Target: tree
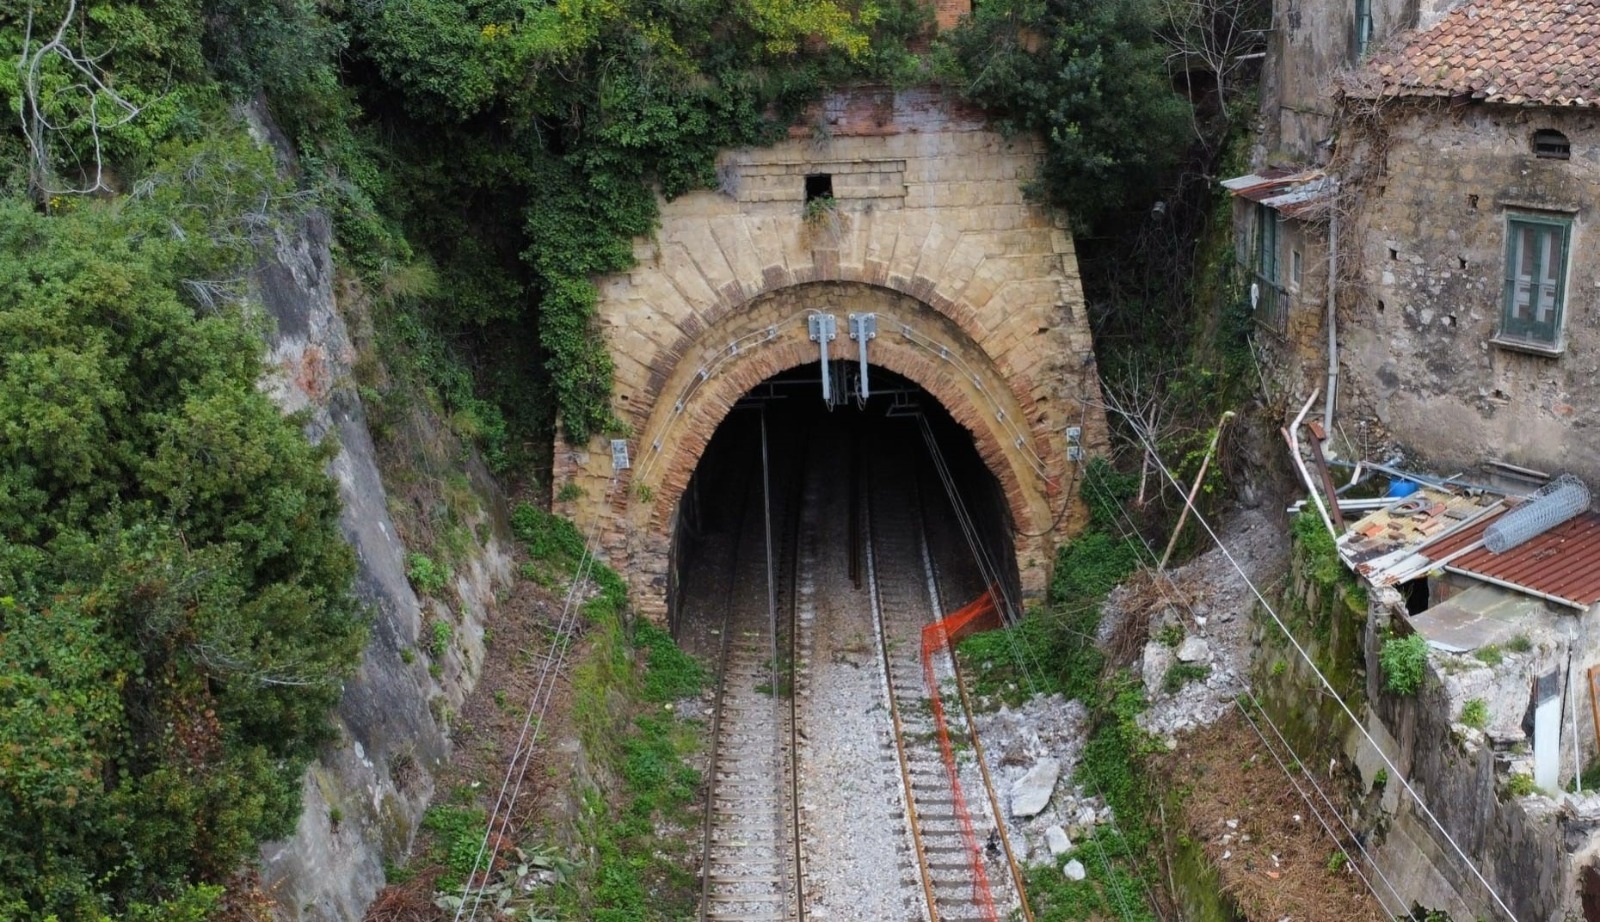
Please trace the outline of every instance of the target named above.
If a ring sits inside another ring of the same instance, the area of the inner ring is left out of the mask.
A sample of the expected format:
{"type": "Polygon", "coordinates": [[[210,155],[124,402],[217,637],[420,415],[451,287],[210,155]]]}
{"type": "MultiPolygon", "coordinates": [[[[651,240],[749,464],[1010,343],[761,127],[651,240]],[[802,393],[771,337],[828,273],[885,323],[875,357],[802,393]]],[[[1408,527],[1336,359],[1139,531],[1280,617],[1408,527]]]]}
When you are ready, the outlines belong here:
{"type": "Polygon", "coordinates": [[[946,35],[940,70],[956,90],[997,116],[1003,128],[1040,134],[1047,142],[1044,162],[1031,190],[1046,202],[1064,207],[1078,231],[1091,231],[1113,212],[1146,210],[1164,186],[1187,141],[1188,104],[1171,87],[1156,34],[1158,11],[1144,0],[994,0],[982,3],[960,27],[946,35]]]}

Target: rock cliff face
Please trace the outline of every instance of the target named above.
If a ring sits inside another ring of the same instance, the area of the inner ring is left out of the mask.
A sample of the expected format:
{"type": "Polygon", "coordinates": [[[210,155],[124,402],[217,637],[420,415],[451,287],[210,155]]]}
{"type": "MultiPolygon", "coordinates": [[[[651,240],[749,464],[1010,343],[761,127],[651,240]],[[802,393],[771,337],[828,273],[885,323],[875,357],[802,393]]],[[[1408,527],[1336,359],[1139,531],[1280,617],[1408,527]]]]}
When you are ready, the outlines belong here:
{"type": "MultiPolygon", "coordinates": [[[[304,412],[307,435],[316,442],[332,439],[338,450],[329,465],[345,504],[340,526],[358,556],[357,594],[371,607],[371,637],[357,670],[346,685],[335,719],[339,736],[309,769],[303,781],[304,809],[293,837],[264,846],[261,856],[262,883],[280,918],[298,920],[359,920],[384,880],[383,865],[406,851],[433,790],[433,773],[449,753],[448,716],[473,687],[482,659],[482,628],[499,588],[510,580],[511,563],[505,538],[492,532],[456,570],[453,589],[460,602],[453,629],[459,646],[434,679],[422,657],[415,654],[426,611],[406,576],[405,551],[392,521],[374,447],[352,377],[355,352],[335,299],[330,222],[325,214],[314,211],[288,220],[278,231],[256,274],[257,295],[269,318],[267,390],[286,412],[304,412]]],[[[245,113],[258,137],[283,152],[288,149],[262,112],[245,113]]]]}

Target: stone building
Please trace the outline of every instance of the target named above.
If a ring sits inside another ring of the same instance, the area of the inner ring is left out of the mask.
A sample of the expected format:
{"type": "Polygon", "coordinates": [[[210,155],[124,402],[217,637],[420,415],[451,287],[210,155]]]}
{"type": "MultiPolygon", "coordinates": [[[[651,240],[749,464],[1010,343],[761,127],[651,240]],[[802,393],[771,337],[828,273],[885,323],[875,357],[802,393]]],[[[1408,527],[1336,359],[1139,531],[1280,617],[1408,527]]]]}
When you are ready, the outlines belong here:
{"type": "Polygon", "coordinates": [[[1341,127],[1340,86],[1353,72],[1419,28],[1427,29],[1460,0],[1274,0],[1272,22],[1262,74],[1259,136],[1251,155],[1251,172],[1222,183],[1234,194],[1235,256],[1249,274],[1261,353],[1272,377],[1291,401],[1308,396],[1313,387],[1328,391],[1329,234],[1339,232],[1329,204],[1336,183],[1330,166],[1341,127]]]}
{"type": "Polygon", "coordinates": [[[1345,89],[1338,166],[1347,179],[1339,210],[1351,217],[1342,266],[1338,341],[1345,384],[1339,415],[1348,423],[1368,419],[1377,433],[1434,469],[1460,470],[1499,460],[1543,471],[1572,471],[1591,483],[1600,482],[1600,406],[1593,397],[1600,378],[1600,304],[1600,238],[1593,231],[1600,213],[1600,1],[1479,0],[1460,7],[1374,61],[1345,89]]]}

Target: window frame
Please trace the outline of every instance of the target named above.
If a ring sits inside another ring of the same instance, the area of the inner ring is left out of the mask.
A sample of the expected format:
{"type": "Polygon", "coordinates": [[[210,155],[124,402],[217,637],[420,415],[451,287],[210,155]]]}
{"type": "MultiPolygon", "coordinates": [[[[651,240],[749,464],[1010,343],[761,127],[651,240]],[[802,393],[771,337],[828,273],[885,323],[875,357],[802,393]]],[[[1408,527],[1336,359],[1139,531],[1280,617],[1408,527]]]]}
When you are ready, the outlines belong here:
{"type": "Polygon", "coordinates": [[[1560,354],[1565,348],[1567,277],[1570,272],[1574,222],[1570,216],[1522,212],[1507,212],[1505,222],[1505,244],[1499,326],[1493,342],[1510,348],[1547,354],[1560,354]],[[1554,285],[1552,318],[1546,323],[1518,317],[1517,290],[1525,278],[1529,290],[1527,312],[1535,318],[1539,313],[1541,289],[1554,285]],[[1519,274],[1522,252],[1519,246],[1526,231],[1533,231],[1534,266],[1526,277],[1519,274]],[[1559,266],[1553,275],[1546,273],[1541,256],[1548,248],[1541,242],[1552,234],[1557,236],[1559,266]]]}
{"type": "Polygon", "coordinates": [[[1359,63],[1371,47],[1375,32],[1372,5],[1372,0],[1355,0],[1352,45],[1354,60],[1359,63]]]}
{"type": "Polygon", "coordinates": [[[1249,266],[1256,294],[1253,300],[1254,318],[1258,325],[1281,336],[1287,329],[1288,296],[1282,280],[1282,252],[1284,239],[1281,226],[1283,217],[1276,209],[1256,201],[1252,254],[1249,266]]]}

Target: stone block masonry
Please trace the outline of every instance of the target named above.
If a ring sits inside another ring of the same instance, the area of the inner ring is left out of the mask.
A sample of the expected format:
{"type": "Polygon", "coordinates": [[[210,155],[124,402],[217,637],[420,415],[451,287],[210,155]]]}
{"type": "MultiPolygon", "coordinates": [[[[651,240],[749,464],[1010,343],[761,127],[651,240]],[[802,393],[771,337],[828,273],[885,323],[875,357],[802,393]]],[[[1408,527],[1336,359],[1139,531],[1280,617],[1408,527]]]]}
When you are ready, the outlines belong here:
{"type": "Polygon", "coordinates": [[[1001,487],[1013,527],[1022,587],[1030,594],[1043,591],[1055,544],[1082,527],[1078,461],[1068,459],[1065,429],[1080,426],[1084,458],[1106,450],[1107,436],[1072,242],[1061,221],[1024,200],[1020,186],[1038,166],[1038,141],[1002,138],[979,114],[929,89],[862,87],[820,101],[775,147],[728,151],[719,159],[720,190],[695,192],[663,204],[660,231],[635,243],[636,268],[601,280],[597,319],[615,360],[613,410],[628,425],[632,467],[613,483],[608,436],[582,446],[557,445],[554,479],[558,494],[580,497],[556,504],[586,531],[596,524],[605,556],[630,582],[637,605],[650,617],[664,619],[671,539],[677,504],[712,434],[736,401],[768,376],[818,360],[806,331],[806,313],[825,310],[840,320],[832,356],[854,360],[858,354],[843,325],[848,313],[877,312],[880,331],[868,359],[923,386],[971,433],[979,454],[1001,487]],[[832,192],[825,203],[808,202],[808,183],[832,192]]]}

